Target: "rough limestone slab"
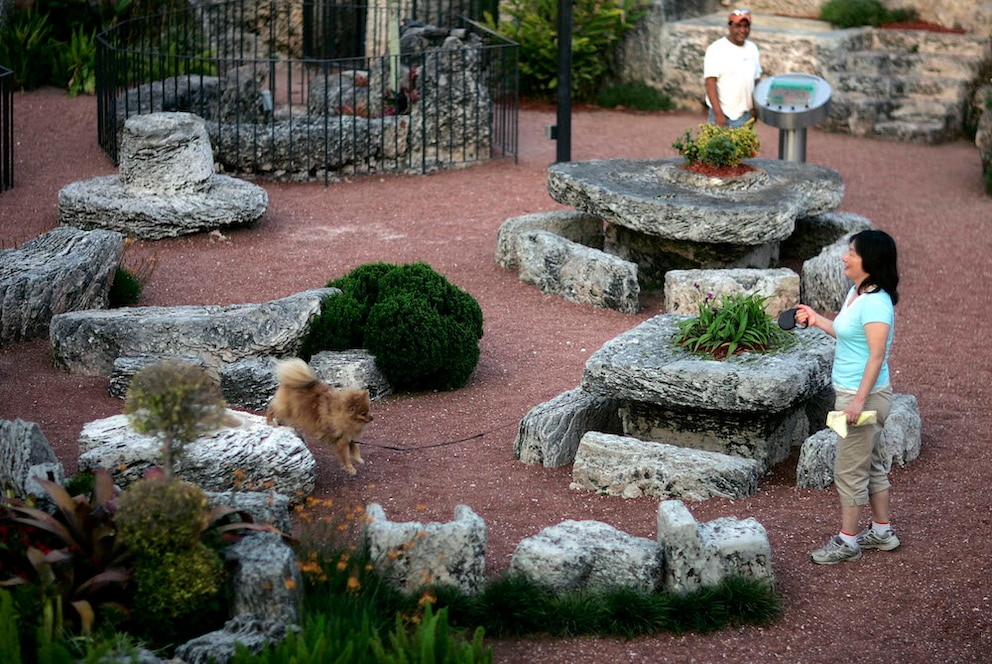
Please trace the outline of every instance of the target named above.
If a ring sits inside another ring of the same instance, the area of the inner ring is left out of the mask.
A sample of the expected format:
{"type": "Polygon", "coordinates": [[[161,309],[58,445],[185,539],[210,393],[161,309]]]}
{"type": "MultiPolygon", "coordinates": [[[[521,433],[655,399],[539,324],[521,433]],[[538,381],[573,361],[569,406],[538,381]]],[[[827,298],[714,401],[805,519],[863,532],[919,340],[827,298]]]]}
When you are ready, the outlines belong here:
{"type": "Polygon", "coordinates": [[[104,230],[88,231],[61,226],[24,243],[20,248],[0,249],[0,346],[47,335],[53,315],[75,310],[102,309],[108,306],[110,288],[123,253],[123,237],[118,233],[104,230]]]}
{"type": "Polygon", "coordinates": [[[788,268],[772,269],[679,270],[668,271],[665,275],[664,298],[664,312],[697,315],[701,304],[719,303],[724,295],[757,295],[766,299],[765,310],[770,316],[777,317],[779,313],[794,306],[799,302],[800,276],[788,268]]]}
{"type": "Polygon", "coordinates": [[[217,306],[134,307],[114,310],[93,310],[65,313],[52,317],[50,336],[56,365],[73,373],[101,376],[110,376],[116,358],[147,355],[199,357],[216,372],[224,365],[253,356],[290,356],[296,354],[313,318],[320,313],[323,301],[341,291],[324,288],[299,293],[265,303],[217,306]]]}
{"type": "Polygon", "coordinates": [[[664,575],[664,558],[662,546],[649,539],[632,536],[602,522],[569,520],[543,530],[538,535],[526,538],[519,543],[511,559],[510,572],[521,574],[536,583],[546,587],[559,594],[587,590],[601,590],[624,587],[652,593],[661,587],[664,575]]]}
{"type": "Polygon", "coordinates": [[[582,436],[590,431],[617,433],[621,432],[618,411],[619,403],[613,399],[593,396],[577,387],[531,409],[521,421],[514,442],[514,458],[527,464],[540,464],[546,467],[559,467],[573,463],[582,436]]]}
{"type": "Polygon", "coordinates": [[[549,167],[548,191],[556,201],[600,217],[605,221],[643,233],[669,239],[711,244],[760,245],[788,238],[794,232],[796,219],[837,209],[842,200],[844,187],[840,174],[835,170],[809,163],[751,158],[745,162],[759,170],[741,177],[724,180],[704,176],[680,169],[683,159],[679,157],[648,160],[614,159],[556,163],[549,167]]]}
{"type": "MultiPolygon", "coordinates": [[[[124,400],[134,376],[142,370],[148,367],[167,360],[176,360],[199,367],[217,379],[216,372],[211,366],[200,357],[188,355],[171,356],[161,355],[143,355],[135,357],[119,357],[114,359],[112,372],[110,376],[108,391],[110,396],[124,400]]],[[[228,404],[240,409],[241,407],[229,401],[228,404]]]]}
{"type": "Polygon", "coordinates": [[[498,232],[495,262],[502,267],[509,269],[518,269],[519,236],[525,232],[540,230],[547,231],[571,241],[596,249],[603,249],[604,233],[603,222],[599,217],[578,211],[570,210],[557,210],[524,215],[507,219],[502,223],[498,232]]]}
{"type": "MultiPolygon", "coordinates": [[[[304,442],[287,427],[269,427],[262,416],[230,410],[228,414],[239,425],[222,428],[185,445],[181,457],[176,461],[175,474],[209,491],[227,491],[238,489],[262,491],[269,490],[288,497],[296,504],[313,492],[316,480],[316,461],[304,442]]],[[[87,470],[102,467],[110,471],[116,484],[123,488],[140,479],[148,468],[162,463],[161,441],[155,437],[137,433],[130,427],[127,415],[118,415],[87,423],[79,436],[79,470],[87,470]]]]}
{"type": "Polygon", "coordinates": [[[128,237],[146,240],[157,240],[212,230],[249,225],[259,220],[268,209],[268,196],[265,190],[257,185],[225,175],[219,174],[213,176],[208,190],[172,196],[139,195],[126,191],[122,186],[118,175],[100,176],[68,184],[58,192],[58,219],[60,224],[86,229],[103,229],[116,231],[128,237]]]}
{"type": "Polygon", "coordinates": [[[392,388],[385,376],[376,365],[374,356],[364,349],[351,349],[339,351],[324,351],[316,353],[309,360],[310,366],[321,380],[338,389],[351,388],[368,389],[372,400],[380,399],[392,393],[392,388]]]}
{"type": "Polygon", "coordinates": [[[31,496],[45,498],[47,494],[36,478],[46,479],[62,484],[65,479],[64,469],[38,424],[19,419],[11,420],[0,419],[0,491],[5,493],[10,490],[12,497],[23,500],[31,496]]]}
{"type": "Polygon", "coordinates": [[[839,241],[847,239],[855,233],[875,227],[870,220],[860,215],[850,212],[834,211],[797,219],[795,233],[780,244],[780,256],[782,260],[806,260],[818,254],[822,249],[839,241]]]}
{"type": "Polygon", "coordinates": [[[471,594],[481,590],[485,581],[485,558],[487,539],[487,531],[484,520],[466,505],[456,505],[454,512],[454,521],[446,523],[390,522],[380,504],[371,503],[366,510],[367,523],[364,535],[375,570],[395,589],[407,595],[418,593],[425,585],[437,584],[455,586],[463,592],[471,594]]]}
{"type": "Polygon", "coordinates": [[[754,517],[742,520],[732,517],[726,517],[698,524],[680,500],[666,500],[659,504],[657,516],[657,537],[665,552],[666,568],[665,588],[670,591],[682,593],[716,585],[729,576],[742,576],[759,580],[773,580],[772,551],[764,528],[754,517]]]}
{"type": "Polygon", "coordinates": [[[719,412],[698,408],[672,409],[648,403],[627,401],[619,410],[623,434],[630,437],[750,459],[757,462],[762,473],[788,458],[793,448],[800,445],[809,435],[810,426],[808,420],[809,402],[799,402],[780,412],[719,412]]]}
{"type": "Polygon", "coordinates": [[[801,301],[818,311],[825,312],[836,312],[840,310],[846,295],[853,284],[844,274],[843,255],[848,251],[849,242],[845,237],[822,249],[818,255],[805,261],[802,268],[801,285],[801,301]]]}
{"type": "MultiPolygon", "coordinates": [[[[890,412],[881,432],[882,455],[889,465],[895,463],[902,467],[916,459],[920,454],[922,434],[922,424],[916,397],[908,394],[894,394],[890,412]]],[[[826,428],[815,433],[803,442],[797,464],[797,486],[823,489],[833,485],[833,474],[839,437],[833,430],[826,428]]]]}
{"type": "Polygon", "coordinates": [[[568,301],[611,309],[631,314],[637,313],[640,309],[639,298],[640,287],[638,281],[636,264],[598,250],[571,241],[546,231],[529,231],[518,236],[518,248],[519,278],[522,282],[536,286],[545,294],[559,295],[568,301]]]}
{"type": "Polygon", "coordinates": [[[127,118],[120,136],[119,165],[120,182],[128,192],[162,195],[201,192],[210,189],[210,181],[214,174],[214,163],[209,136],[202,119],[189,113],[172,112],[135,115],[127,118]]]}
{"type": "Polygon", "coordinates": [[[721,412],[752,413],[775,413],[783,411],[818,394],[828,385],[833,361],[834,339],[819,330],[804,329],[796,331],[797,343],[791,348],[767,354],[745,353],[719,361],[695,355],[675,345],[673,339],[677,331],[676,323],[689,317],[675,314],[664,314],[652,318],[610,340],[592,355],[586,364],[582,380],[582,388],[595,395],[648,403],[679,409],[690,408],[721,412]]]}
{"type": "Polygon", "coordinates": [[[756,494],[758,489],[759,465],[757,461],[718,453],[684,448],[662,443],[648,442],[628,437],[593,432],[589,432],[582,437],[575,457],[570,488],[590,490],[630,498],[648,496],[665,499],[676,498],[692,501],[700,501],[715,497],[738,499],[756,494]]]}

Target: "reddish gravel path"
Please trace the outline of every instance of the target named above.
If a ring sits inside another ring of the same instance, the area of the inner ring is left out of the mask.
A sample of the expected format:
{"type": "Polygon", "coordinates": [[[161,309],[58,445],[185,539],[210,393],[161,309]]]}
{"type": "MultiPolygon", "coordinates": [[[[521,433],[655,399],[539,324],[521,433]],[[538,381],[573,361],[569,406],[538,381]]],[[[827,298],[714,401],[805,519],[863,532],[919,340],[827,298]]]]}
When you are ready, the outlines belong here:
{"type": "MultiPolygon", "coordinates": [[[[792,484],[795,469],[777,468],[751,499],[688,505],[697,519],[755,516],[768,530],[786,613],[777,625],[704,635],[662,636],[626,642],[594,639],[494,642],[499,662],[783,661],[986,662],[992,649],[992,538],[990,476],[992,354],[986,318],[992,291],[992,200],[984,195],[976,147],[964,141],[936,147],[873,141],[809,131],[806,159],[839,170],[847,186],[842,209],[863,215],[898,239],[903,283],[892,362],[895,391],[917,395],[924,423],[922,455],[914,464],[893,472],[893,518],[904,545],[894,553],[870,553],[860,562],[827,568],[812,566],[807,557],[838,525],[833,491],[798,490],[792,484]]],[[[516,424],[531,407],[579,384],[585,359],[605,341],[660,311],[656,295],[637,317],[585,307],[542,295],[493,263],[497,229],[507,217],[560,207],[546,193],[546,168],[555,157],[555,146],[542,135],[555,113],[531,109],[521,113],[521,158],[428,176],[367,177],[330,185],[262,183],[270,193],[270,210],[256,228],[232,231],[221,242],[205,235],[138,245],[159,260],[143,304],[158,305],[259,302],[320,285],[362,263],[426,261],[479,299],[487,322],[480,363],[468,387],[455,393],[395,395],[375,405],[376,420],[366,433],[368,463],[352,478],[338,469],[329,452],[314,450],[320,470],[317,491],[343,507],[379,502],[393,520],[450,521],[455,504],[466,503],[485,519],[489,529],[488,571],[504,570],[518,540],[566,519],[597,519],[639,536],[654,537],[657,500],[608,498],[568,490],[570,470],[522,466],[512,456],[516,424]],[[464,440],[460,443],[420,450],[426,444],[464,440]]],[[[15,96],[16,187],[0,196],[0,246],[13,247],[56,225],[57,192],[69,182],[115,171],[96,144],[95,100],[44,90],[15,96]]],[[[46,339],[0,349],[0,418],[37,421],[71,473],[76,467],[78,433],[85,422],[121,412],[122,403],[107,396],[107,380],[71,376],[51,368],[46,339]]],[[[572,159],[673,156],[672,141],[704,118],[693,114],[643,114],[582,110],[574,114],[572,159]]],[[[763,157],[777,155],[777,131],[762,125],[763,157]]]]}

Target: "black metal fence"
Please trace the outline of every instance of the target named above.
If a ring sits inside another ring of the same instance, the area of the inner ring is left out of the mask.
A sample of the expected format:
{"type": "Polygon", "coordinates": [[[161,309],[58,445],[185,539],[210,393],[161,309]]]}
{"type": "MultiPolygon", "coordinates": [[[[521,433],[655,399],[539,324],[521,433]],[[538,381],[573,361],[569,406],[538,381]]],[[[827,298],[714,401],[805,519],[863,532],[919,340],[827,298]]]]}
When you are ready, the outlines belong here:
{"type": "Polygon", "coordinates": [[[289,179],[329,179],[373,172],[427,172],[496,157],[518,156],[518,46],[469,19],[491,9],[478,0],[425,3],[340,4],[329,0],[236,0],[139,18],[121,23],[99,35],[97,59],[98,137],[103,150],[117,163],[121,128],[129,116],[164,111],[191,112],[205,119],[216,161],[224,171],[289,179]]]}
{"type": "Polygon", "coordinates": [[[13,71],[0,66],[0,192],[10,189],[13,185],[14,166],[13,147],[14,143],[13,122],[13,71]]]}

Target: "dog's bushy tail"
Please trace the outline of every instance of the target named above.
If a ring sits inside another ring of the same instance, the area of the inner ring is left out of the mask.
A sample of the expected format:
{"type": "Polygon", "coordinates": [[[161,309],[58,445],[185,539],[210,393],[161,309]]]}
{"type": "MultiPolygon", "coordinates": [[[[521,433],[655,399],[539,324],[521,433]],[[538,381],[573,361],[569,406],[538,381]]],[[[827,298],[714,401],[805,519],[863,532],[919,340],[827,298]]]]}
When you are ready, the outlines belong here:
{"type": "Polygon", "coordinates": [[[275,373],[280,383],[281,384],[291,388],[305,389],[312,386],[318,382],[318,378],[306,362],[298,358],[290,358],[277,363],[275,367],[275,373]]]}

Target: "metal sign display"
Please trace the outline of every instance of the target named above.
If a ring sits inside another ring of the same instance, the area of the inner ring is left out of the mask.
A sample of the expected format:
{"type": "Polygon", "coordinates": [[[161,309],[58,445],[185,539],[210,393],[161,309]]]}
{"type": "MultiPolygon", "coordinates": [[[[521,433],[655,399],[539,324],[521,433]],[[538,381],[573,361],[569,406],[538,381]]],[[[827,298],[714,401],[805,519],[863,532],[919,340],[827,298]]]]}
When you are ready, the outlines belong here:
{"type": "Polygon", "coordinates": [[[779,159],[803,162],[805,158],[806,128],[822,121],[829,116],[831,86],[822,78],[808,74],[788,73],[765,78],[756,85],[753,95],[757,117],[763,122],[780,129],[779,159]]]}

